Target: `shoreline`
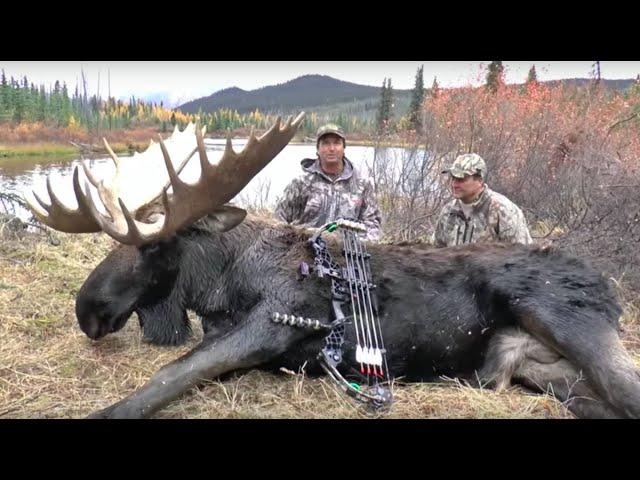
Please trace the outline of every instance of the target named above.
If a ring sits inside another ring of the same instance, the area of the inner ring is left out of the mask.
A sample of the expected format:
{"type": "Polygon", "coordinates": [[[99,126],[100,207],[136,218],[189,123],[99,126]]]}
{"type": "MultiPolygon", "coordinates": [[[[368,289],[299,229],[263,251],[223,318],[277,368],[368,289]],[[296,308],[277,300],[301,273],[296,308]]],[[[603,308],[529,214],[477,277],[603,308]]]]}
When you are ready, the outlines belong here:
{"type": "MultiPolygon", "coordinates": [[[[72,155],[86,153],[108,155],[107,150],[101,146],[75,143],[68,142],[22,142],[16,143],[0,142],[0,158],[28,156],[53,156],[72,155]]],[[[350,146],[380,147],[391,148],[414,148],[419,145],[409,142],[393,141],[377,142],[373,140],[356,140],[352,141],[347,141],[347,148],[350,146]]],[[[115,153],[134,153],[134,151],[142,151],[147,148],[148,143],[144,144],[110,142],[111,147],[115,153]]],[[[313,145],[314,142],[309,141],[291,140],[290,145],[313,145]]],[[[245,140],[249,137],[231,137],[235,140],[245,140]]],[[[207,138],[223,138],[215,135],[205,137],[207,138]]]]}
{"type": "MultiPolygon", "coordinates": [[[[28,134],[18,134],[10,132],[0,132],[0,158],[27,156],[44,156],[90,154],[108,155],[101,138],[105,137],[115,153],[131,153],[144,151],[148,147],[150,140],[157,140],[159,135],[166,139],[171,133],[171,128],[164,132],[154,127],[144,127],[106,131],[97,134],[84,131],[70,131],[66,129],[52,129],[48,130],[43,127],[29,130],[28,134]]],[[[386,137],[382,139],[369,133],[359,132],[353,132],[347,136],[347,146],[360,146],[396,148],[415,148],[425,143],[412,138],[406,138],[396,135],[386,137]]],[[[306,145],[315,143],[315,138],[299,133],[290,143],[296,145],[306,145]]],[[[246,140],[249,136],[249,130],[244,128],[231,131],[231,139],[246,140]]],[[[207,132],[206,138],[225,139],[230,132],[223,131],[207,132]]],[[[258,136],[263,132],[256,132],[258,136]]]]}

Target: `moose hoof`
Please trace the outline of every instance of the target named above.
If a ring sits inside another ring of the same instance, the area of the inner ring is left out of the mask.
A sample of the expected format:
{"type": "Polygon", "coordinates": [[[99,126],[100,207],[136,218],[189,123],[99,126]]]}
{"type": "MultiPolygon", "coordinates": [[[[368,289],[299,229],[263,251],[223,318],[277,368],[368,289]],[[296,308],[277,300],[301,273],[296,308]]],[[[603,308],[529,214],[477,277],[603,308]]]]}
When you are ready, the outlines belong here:
{"type": "Polygon", "coordinates": [[[121,403],[116,403],[116,404],[88,415],[86,419],[135,419],[144,418],[141,412],[135,408],[128,407],[127,404],[121,403]]]}
{"type": "Polygon", "coordinates": [[[90,414],[85,418],[90,419],[103,419],[116,418],[110,415],[113,409],[113,407],[108,407],[108,408],[94,412],[90,414]]]}

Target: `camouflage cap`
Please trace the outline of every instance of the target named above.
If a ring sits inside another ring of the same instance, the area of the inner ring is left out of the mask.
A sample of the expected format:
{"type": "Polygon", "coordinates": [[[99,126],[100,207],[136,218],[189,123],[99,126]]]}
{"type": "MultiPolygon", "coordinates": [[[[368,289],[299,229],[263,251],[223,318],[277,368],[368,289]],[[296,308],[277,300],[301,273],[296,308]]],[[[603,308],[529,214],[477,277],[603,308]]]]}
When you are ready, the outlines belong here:
{"type": "Polygon", "coordinates": [[[463,178],[467,175],[472,175],[479,174],[484,179],[487,173],[487,168],[483,159],[478,154],[473,153],[469,154],[464,154],[457,157],[450,168],[443,170],[442,173],[449,173],[454,177],[459,178],[463,178]]]}
{"type": "Polygon", "coordinates": [[[345,135],[342,129],[339,125],[330,123],[322,126],[318,129],[316,136],[316,140],[319,141],[322,136],[329,134],[334,134],[346,141],[345,135]]]}

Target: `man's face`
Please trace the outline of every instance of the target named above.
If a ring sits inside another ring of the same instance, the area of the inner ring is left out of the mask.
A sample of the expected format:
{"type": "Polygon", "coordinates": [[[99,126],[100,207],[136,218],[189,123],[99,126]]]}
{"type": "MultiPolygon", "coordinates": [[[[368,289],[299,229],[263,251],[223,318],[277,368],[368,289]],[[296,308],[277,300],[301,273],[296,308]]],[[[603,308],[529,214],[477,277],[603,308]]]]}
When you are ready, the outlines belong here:
{"type": "Polygon", "coordinates": [[[460,199],[464,203],[470,203],[474,201],[482,190],[483,186],[483,181],[480,176],[466,175],[462,179],[450,176],[452,194],[456,199],[460,199]]]}
{"type": "Polygon", "coordinates": [[[320,138],[318,145],[318,153],[322,167],[336,168],[337,165],[342,163],[344,152],[343,140],[339,136],[332,134],[328,134],[320,138]]]}

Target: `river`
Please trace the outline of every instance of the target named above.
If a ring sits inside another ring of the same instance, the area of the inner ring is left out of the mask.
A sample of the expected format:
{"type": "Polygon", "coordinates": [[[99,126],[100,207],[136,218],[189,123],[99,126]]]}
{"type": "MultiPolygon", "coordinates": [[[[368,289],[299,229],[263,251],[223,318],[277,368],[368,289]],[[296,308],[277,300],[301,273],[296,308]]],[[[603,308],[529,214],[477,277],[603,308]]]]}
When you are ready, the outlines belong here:
{"type": "MultiPolygon", "coordinates": [[[[47,156],[22,157],[0,157],[0,192],[17,194],[21,196],[30,195],[32,190],[47,202],[49,197],[46,191],[46,177],[50,177],[53,190],[64,203],[70,206],[77,206],[72,187],[72,175],[75,167],[81,164],[80,156],[53,157],[47,156]]],[[[288,183],[302,172],[299,161],[305,158],[314,158],[316,154],[315,144],[288,144],[232,201],[239,206],[272,209],[288,183]]],[[[371,146],[346,146],[345,155],[358,167],[369,171],[375,156],[383,155],[388,158],[401,159],[409,153],[403,148],[375,148],[371,146]]],[[[111,177],[115,170],[111,159],[106,156],[91,159],[87,161],[91,169],[99,179],[111,177]]],[[[222,139],[204,139],[210,163],[216,163],[222,156],[226,140],[222,139]]],[[[134,188],[154,181],[154,177],[163,173],[162,166],[133,174],[131,180],[134,188]]],[[[180,176],[187,182],[197,180],[200,170],[196,154],[188,164],[180,176]]],[[[240,151],[246,143],[246,139],[233,140],[233,147],[236,152],[240,151]]],[[[25,221],[31,216],[27,212],[17,207],[13,212],[25,221]]],[[[0,213],[4,207],[0,203],[0,213]]]]}

